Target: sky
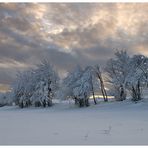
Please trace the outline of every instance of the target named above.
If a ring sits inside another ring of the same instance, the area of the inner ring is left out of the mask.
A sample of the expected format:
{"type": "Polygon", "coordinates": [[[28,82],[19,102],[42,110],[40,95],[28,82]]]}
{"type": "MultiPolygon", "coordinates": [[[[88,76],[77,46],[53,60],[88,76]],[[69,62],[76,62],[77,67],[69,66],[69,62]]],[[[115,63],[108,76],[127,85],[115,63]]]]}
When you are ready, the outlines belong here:
{"type": "Polygon", "coordinates": [[[66,73],[79,64],[82,66],[99,64],[100,66],[104,66],[107,60],[113,57],[115,50],[119,49],[127,50],[130,55],[137,54],[143,54],[148,57],[148,7],[148,3],[0,3],[0,93],[8,90],[15,79],[17,71],[22,71],[32,67],[37,64],[42,60],[46,58],[55,66],[61,77],[64,77],[66,73]]]}

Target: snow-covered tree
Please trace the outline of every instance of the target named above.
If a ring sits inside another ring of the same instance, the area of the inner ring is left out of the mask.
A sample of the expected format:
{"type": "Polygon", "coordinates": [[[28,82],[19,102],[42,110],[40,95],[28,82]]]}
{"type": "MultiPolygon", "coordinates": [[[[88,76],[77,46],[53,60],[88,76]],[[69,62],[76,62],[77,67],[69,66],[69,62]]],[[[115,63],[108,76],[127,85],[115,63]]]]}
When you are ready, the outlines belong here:
{"type": "Polygon", "coordinates": [[[77,80],[74,86],[75,86],[73,90],[73,93],[77,100],[78,100],[79,104],[80,107],[85,106],[83,105],[89,106],[89,98],[92,92],[92,87],[93,89],[92,84],[93,86],[92,81],[92,74],[93,68],[91,66],[87,66],[84,70],[82,76],[81,75],[80,79],[77,80]]]}
{"type": "MultiPolygon", "coordinates": [[[[89,104],[89,98],[92,93],[93,95],[94,90],[93,89],[93,79],[95,78],[94,75],[94,71],[93,67],[89,66],[87,66],[84,70],[79,66],[77,66],[73,71],[69,73],[65,79],[63,80],[62,89],[62,93],[65,98],[70,98],[75,100],[75,104],[79,105],[80,107],[84,106],[88,106],[89,104]]],[[[96,101],[95,99],[94,101],[96,101]]]]}
{"type": "Polygon", "coordinates": [[[46,106],[51,106],[52,104],[52,100],[54,96],[56,90],[58,86],[58,83],[59,79],[57,74],[54,70],[53,68],[47,60],[43,60],[40,64],[36,66],[36,69],[33,69],[19,73],[18,72],[17,78],[13,86],[13,95],[14,100],[21,108],[26,107],[30,105],[41,106],[41,105],[45,107],[46,106]]]}
{"type": "Polygon", "coordinates": [[[142,88],[146,85],[148,84],[148,58],[142,55],[134,55],[133,57],[129,57],[126,51],[117,51],[115,54],[115,59],[110,59],[107,63],[105,70],[107,74],[108,78],[107,81],[110,85],[111,83],[111,88],[114,92],[114,93],[116,100],[124,100],[126,97],[126,92],[128,91],[131,93],[133,102],[134,101],[137,101],[142,99],[142,88]]]}
{"type": "Polygon", "coordinates": [[[0,96],[0,107],[5,106],[7,104],[7,100],[6,95],[5,93],[1,93],[0,96]]]}
{"type": "Polygon", "coordinates": [[[147,57],[143,55],[138,55],[141,57],[142,63],[139,68],[141,69],[142,73],[142,82],[144,85],[145,86],[148,88],[148,57],[147,57]]]}
{"type": "Polygon", "coordinates": [[[130,68],[130,58],[127,53],[126,51],[120,50],[122,51],[117,51],[115,52],[115,56],[114,60],[112,57],[107,63],[105,69],[105,71],[107,75],[107,81],[110,85],[114,91],[114,95],[116,100],[121,101],[126,99],[126,88],[127,80],[130,68]]]}
{"type": "Polygon", "coordinates": [[[83,72],[82,68],[78,65],[77,65],[74,70],[68,73],[67,77],[63,79],[61,91],[62,95],[63,93],[62,97],[63,99],[70,98],[74,99],[76,104],[77,104],[77,100],[73,93],[73,90],[75,86],[76,81],[78,81],[81,77],[83,72]]]}
{"type": "Polygon", "coordinates": [[[12,105],[13,101],[12,100],[12,93],[8,91],[9,92],[1,93],[0,96],[0,106],[8,105],[12,105]]]}
{"type": "Polygon", "coordinates": [[[28,71],[20,72],[17,74],[17,78],[12,87],[13,87],[12,94],[13,92],[13,101],[17,104],[15,105],[19,105],[21,108],[26,107],[30,105],[31,105],[30,98],[32,96],[34,89],[33,77],[33,73],[32,70],[26,70],[28,71]]]}
{"type": "Polygon", "coordinates": [[[52,104],[52,100],[58,87],[59,82],[59,78],[57,73],[55,72],[53,68],[47,60],[43,60],[42,63],[37,66],[37,69],[34,70],[34,72],[35,86],[33,94],[31,98],[32,101],[35,106],[41,106],[41,105],[45,107],[47,106],[51,106],[52,104]]]}
{"type": "Polygon", "coordinates": [[[142,91],[143,87],[147,84],[148,64],[148,60],[145,56],[141,55],[135,55],[131,58],[130,71],[129,69],[128,82],[128,86],[127,86],[130,91],[132,96],[132,100],[134,101],[138,101],[142,99],[142,91]]]}

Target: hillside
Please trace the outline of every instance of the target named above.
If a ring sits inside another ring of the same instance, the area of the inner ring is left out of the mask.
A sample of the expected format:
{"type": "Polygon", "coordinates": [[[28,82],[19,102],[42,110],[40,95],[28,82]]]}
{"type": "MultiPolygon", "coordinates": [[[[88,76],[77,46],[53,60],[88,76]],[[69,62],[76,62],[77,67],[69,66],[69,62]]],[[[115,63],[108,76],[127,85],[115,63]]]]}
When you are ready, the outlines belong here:
{"type": "Polygon", "coordinates": [[[1,107],[0,110],[1,123],[0,124],[0,145],[144,145],[148,144],[147,138],[148,136],[148,117],[147,119],[148,111],[148,103],[143,101],[135,104],[127,100],[123,102],[111,102],[107,103],[101,102],[96,105],[91,105],[90,107],[82,108],[75,107],[73,103],[64,101],[59,103],[57,102],[53,107],[49,108],[33,108],[35,107],[21,109],[15,106],[11,107],[1,107]]]}

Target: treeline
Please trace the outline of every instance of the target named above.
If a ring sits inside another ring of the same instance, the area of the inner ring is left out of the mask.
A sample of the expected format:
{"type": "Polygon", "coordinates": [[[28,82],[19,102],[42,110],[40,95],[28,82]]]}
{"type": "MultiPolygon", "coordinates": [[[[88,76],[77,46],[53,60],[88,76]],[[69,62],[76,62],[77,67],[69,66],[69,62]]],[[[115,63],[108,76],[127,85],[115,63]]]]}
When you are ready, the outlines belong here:
{"type": "Polygon", "coordinates": [[[91,95],[93,96],[94,104],[97,104],[97,101],[95,97],[95,92],[101,91],[104,101],[107,102],[108,100],[107,93],[111,93],[117,101],[122,101],[126,99],[127,93],[131,95],[132,101],[140,101],[143,97],[143,89],[148,88],[148,57],[141,55],[133,55],[131,58],[126,51],[121,50],[115,52],[115,56],[107,61],[105,67],[100,68],[100,64],[93,66],[87,66],[84,68],[78,66],[73,70],[61,81],[56,71],[55,71],[53,66],[46,60],[42,61],[41,64],[37,65],[35,69],[30,69],[24,72],[18,73],[17,78],[12,87],[12,91],[8,97],[1,97],[1,104],[8,104],[5,102],[14,102],[22,108],[32,106],[40,107],[41,106],[45,107],[52,106],[52,101],[54,98],[61,99],[71,99],[75,101],[75,104],[81,107],[90,105],[89,100],[91,95]],[[9,101],[5,101],[8,99],[9,98],[9,101]]]}

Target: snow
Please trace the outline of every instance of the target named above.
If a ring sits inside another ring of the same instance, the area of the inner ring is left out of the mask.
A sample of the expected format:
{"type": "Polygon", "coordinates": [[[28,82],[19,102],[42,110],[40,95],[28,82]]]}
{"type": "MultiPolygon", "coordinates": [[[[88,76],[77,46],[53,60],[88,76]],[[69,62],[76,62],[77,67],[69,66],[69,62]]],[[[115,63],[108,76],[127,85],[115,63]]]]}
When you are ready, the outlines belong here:
{"type": "Polygon", "coordinates": [[[91,104],[91,106],[83,108],[79,108],[75,106],[72,102],[65,101],[59,102],[57,101],[52,107],[46,108],[37,108],[33,107],[21,109],[15,106],[6,106],[0,108],[0,145],[147,145],[148,143],[147,136],[148,138],[148,102],[133,103],[129,100],[121,102],[110,102],[106,103],[102,102],[96,105],[91,104]]]}

